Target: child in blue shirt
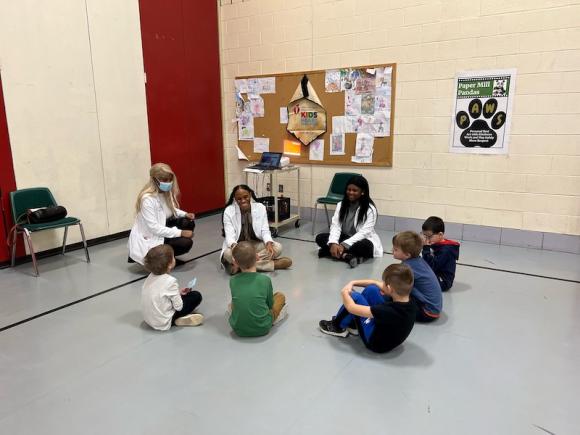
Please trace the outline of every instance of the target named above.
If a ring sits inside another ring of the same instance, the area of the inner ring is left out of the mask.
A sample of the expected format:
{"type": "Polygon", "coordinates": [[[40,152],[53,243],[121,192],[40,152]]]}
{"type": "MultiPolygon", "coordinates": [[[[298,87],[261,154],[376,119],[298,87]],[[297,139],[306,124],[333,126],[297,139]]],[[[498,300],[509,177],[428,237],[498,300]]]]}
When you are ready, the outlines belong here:
{"type": "Polygon", "coordinates": [[[431,322],[439,318],[442,310],[442,294],[439,282],[433,271],[430,267],[420,256],[423,244],[421,238],[417,233],[410,231],[405,231],[397,234],[393,238],[393,257],[398,260],[407,265],[412,269],[414,277],[414,286],[411,292],[411,301],[414,302],[417,308],[417,314],[416,321],[423,322],[431,322]]]}
{"type": "Polygon", "coordinates": [[[459,257],[459,251],[460,245],[458,242],[451,240],[445,238],[445,226],[442,219],[435,216],[431,216],[423,223],[422,228],[423,245],[422,252],[422,258],[427,262],[434,272],[439,282],[443,292],[449,290],[453,284],[456,270],[456,264],[459,257]]]}

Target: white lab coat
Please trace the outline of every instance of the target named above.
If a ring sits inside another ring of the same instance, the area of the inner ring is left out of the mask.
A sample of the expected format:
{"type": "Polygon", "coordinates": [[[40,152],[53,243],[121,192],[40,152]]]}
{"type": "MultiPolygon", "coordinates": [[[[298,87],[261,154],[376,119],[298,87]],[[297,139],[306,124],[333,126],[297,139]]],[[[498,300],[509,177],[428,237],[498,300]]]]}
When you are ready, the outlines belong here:
{"type": "MultiPolygon", "coordinates": [[[[356,226],[356,233],[349,238],[343,241],[350,246],[359,241],[365,239],[370,240],[373,244],[374,248],[373,257],[383,257],[383,247],[380,239],[374,228],[378,215],[376,208],[371,203],[367,212],[367,217],[364,223],[356,226]]],[[[342,227],[339,218],[341,206],[341,202],[339,202],[335,210],[332,220],[328,244],[334,243],[339,244],[339,240],[342,227]]],[[[360,207],[356,211],[354,218],[354,222],[357,222],[360,207]]]]}
{"type": "MultiPolygon", "coordinates": [[[[224,210],[223,221],[225,237],[222,247],[221,257],[226,249],[238,241],[241,233],[241,210],[235,201],[224,210]]],[[[265,244],[273,240],[270,232],[266,209],[264,205],[258,202],[251,202],[251,206],[252,226],[255,234],[258,239],[263,241],[265,244]]]]}
{"type": "MultiPolygon", "coordinates": [[[[140,211],[137,215],[129,237],[128,245],[129,251],[129,256],[138,263],[143,264],[144,257],[150,249],[164,243],[164,238],[173,238],[181,236],[181,230],[176,227],[166,227],[166,213],[163,206],[165,199],[160,195],[154,193],[146,195],[142,198],[140,211]]],[[[187,214],[183,210],[175,209],[176,217],[183,217],[187,214]]]]}

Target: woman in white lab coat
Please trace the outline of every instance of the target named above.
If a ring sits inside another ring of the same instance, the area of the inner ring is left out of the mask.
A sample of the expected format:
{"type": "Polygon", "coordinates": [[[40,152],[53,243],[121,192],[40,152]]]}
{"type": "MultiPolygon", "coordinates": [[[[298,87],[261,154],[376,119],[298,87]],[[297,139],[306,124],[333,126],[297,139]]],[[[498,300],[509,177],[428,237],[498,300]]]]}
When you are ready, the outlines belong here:
{"type": "Polygon", "coordinates": [[[331,257],[347,262],[351,267],[355,267],[359,262],[371,257],[382,257],[383,249],[381,241],[375,230],[375,226],[378,216],[377,210],[370,196],[368,182],[363,176],[354,176],[348,180],[343,200],[337,206],[331,224],[330,233],[317,234],[316,241],[320,249],[318,254],[319,258],[326,257],[331,257]]]}
{"type": "Polygon", "coordinates": [[[285,269],[291,266],[292,260],[286,257],[280,257],[282,250],[282,244],[273,241],[269,227],[266,209],[264,205],[256,201],[256,197],[252,189],[246,185],[239,185],[234,187],[222,215],[224,238],[221,256],[221,261],[231,275],[239,271],[233,263],[232,251],[236,244],[242,241],[247,241],[254,244],[258,257],[256,265],[258,271],[272,271],[276,269],[285,269]]]}
{"type": "MultiPolygon", "coordinates": [[[[189,252],[192,246],[193,231],[195,227],[194,214],[180,210],[178,201],[179,189],[177,178],[169,165],[162,163],[156,163],[151,167],[149,180],[138,195],[136,206],[137,215],[129,237],[129,262],[136,262],[142,264],[145,256],[150,249],[161,244],[167,244],[173,247],[175,257],[189,252]]],[[[176,259],[177,264],[183,264],[180,260],[176,259]]]]}

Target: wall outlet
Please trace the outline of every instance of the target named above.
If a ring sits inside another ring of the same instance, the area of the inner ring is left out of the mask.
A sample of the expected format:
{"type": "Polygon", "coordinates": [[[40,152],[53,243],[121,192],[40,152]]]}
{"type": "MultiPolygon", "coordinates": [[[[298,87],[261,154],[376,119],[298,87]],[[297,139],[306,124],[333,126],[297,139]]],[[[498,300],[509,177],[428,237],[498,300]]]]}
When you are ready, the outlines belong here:
{"type": "Polygon", "coordinates": [[[283,184],[279,184],[278,188],[278,192],[280,193],[284,193],[282,192],[284,191],[283,184]]]}
{"type": "Polygon", "coordinates": [[[271,190],[271,186],[270,183],[267,183],[266,186],[266,191],[270,192],[269,191],[271,190]]]}

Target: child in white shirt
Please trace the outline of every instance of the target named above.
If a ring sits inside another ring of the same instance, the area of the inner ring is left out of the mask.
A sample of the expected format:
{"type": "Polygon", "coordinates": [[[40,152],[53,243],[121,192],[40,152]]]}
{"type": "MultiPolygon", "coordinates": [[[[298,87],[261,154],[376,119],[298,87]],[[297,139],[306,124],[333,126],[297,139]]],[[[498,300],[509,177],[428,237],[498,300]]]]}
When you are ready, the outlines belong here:
{"type": "Polygon", "coordinates": [[[189,288],[179,289],[177,279],[169,275],[175,264],[174,251],[170,245],[164,244],[155,247],[149,250],[144,259],[144,265],[150,273],[143,285],[142,291],[141,306],[145,322],[153,328],[159,330],[168,330],[172,325],[181,326],[197,326],[202,324],[204,319],[202,314],[192,314],[195,308],[201,303],[202,297],[200,293],[189,288]]]}

